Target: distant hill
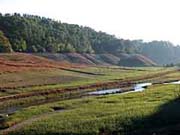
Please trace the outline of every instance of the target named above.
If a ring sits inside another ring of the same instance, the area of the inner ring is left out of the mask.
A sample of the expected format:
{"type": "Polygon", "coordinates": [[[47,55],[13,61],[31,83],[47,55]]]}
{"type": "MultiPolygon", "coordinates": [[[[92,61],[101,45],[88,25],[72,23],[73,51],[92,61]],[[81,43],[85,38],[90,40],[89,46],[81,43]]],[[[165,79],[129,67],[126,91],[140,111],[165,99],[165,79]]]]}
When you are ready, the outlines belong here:
{"type": "MultiPolygon", "coordinates": [[[[72,24],[63,23],[48,18],[30,15],[25,14],[21,16],[21,15],[16,13],[12,15],[10,14],[0,15],[0,52],[12,52],[39,53],[56,53],[60,54],[69,53],[76,53],[76,57],[78,52],[80,57],[83,54],[92,54],[85,56],[89,58],[95,63],[102,62],[101,59],[99,61],[99,56],[103,57],[109,64],[122,65],[120,64],[129,63],[128,60],[139,59],[138,55],[145,55],[141,57],[140,63],[143,61],[142,58],[151,59],[151,62],[163,65],[163,64],[178,63],[180,62],[180,46],[174,46],[171,42],[161,41],[144,42],[141,40],[127,40],[116,38],[115,36],[102,32],[98,32],[88,27],[83,27],[78,25],[72,24]],[[121,62],[117,59],[121,59],[117,54],[126,54],[132,56],[123,60],[128,62],[121,62]]],[[[70,57],[69,55],[66,57],[70,57]]]]}
{"type": "Polygon", "coordinates": [[[170,64],[174,63],[172,64],[180,63],[180,46],[178,45],[179,46],[174,46],[172,43],[163,41],[153,41],[151,42],[142,44],[139,48],[140,48],[140,53],[145,56],[149,58],[155,62],[162,65],[170,64]]]}

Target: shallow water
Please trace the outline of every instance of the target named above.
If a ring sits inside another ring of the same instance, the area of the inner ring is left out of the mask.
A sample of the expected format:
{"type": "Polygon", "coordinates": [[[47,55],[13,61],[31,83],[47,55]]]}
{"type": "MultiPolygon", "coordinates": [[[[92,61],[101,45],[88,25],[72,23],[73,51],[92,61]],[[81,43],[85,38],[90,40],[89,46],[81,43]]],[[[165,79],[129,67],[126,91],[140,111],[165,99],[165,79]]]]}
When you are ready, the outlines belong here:
{"type": "Polygon", "coordinates": [[[93,92],[90,92],[87,94],[92,95],[98,95],[111,94],[118,93],[122,92],[122,90],[118,88],[119,89],[110,89],[97,91],[93,92]]]}
{"type": "MultiPolygon", "coordinates": [[[[148,86],[152,85],[152,83],[138,83],[140,84],[136,84],[131,91],[127,92],[123,92],[121,88],[110,89],[102,90],[91,92],[88,93],[88,95],[98,95],[113,94],[122,93],[126,94],[124,93],[135,92],[139,92],[145,90],[147,87],[148,86]]],[[[8,115],[15,113],[17,111],[22,109],[33,105],[32,103],[32,105],[24,106],[14,106],[6,108],[2,110],[0,108],[0,114],[10,114],[8,115]]],[[[172,82],[172,84],[180,84],[180,81],[176,81],[178,82],[172,82]]],[[[39,104],[43,104],[41,103],[38,103],[35,105],[39,104]]],[[[47,101],[46,102],[47,104],[47,101]]]]}
{"type": "Polygon", "coordinates": [[[180,81],[173,81],[175,82],[163,83],[166,84],[180,84],[180,81]]]}
{"type": "Polygon", "coordinates": [[[139,83],[141,84],[136,84],[134,87],[134,91],[141,91],[146,90],[144,89],[148,86],[151,86],[153,84],[151,83],[139,83]]]}
{"type": "MultiPolygon", "coordinates": [[[[101,90],[87,93],[90,95],[100,95],[111,94],[122,93],[120,92],[126,93],[128,92],[123,92],[123,91],[119,88],[115,89],[111,89],[101,90]]],[[[147,86],[149,86],[153,84],[151,83],[141,83],[137,84],[134,86],[132,91],[128,91],[131,92],[136,92],[145,90],[147,86]]]]}

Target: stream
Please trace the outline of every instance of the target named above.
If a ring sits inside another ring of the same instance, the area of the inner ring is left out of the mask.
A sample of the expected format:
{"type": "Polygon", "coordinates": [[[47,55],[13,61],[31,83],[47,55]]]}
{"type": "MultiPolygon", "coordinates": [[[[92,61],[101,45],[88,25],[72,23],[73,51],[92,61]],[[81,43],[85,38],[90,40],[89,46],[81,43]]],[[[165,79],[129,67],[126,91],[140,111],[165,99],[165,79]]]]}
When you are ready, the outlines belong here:
{"type": "MultiPolygon", "coordinates": [[[[118,94],[125,93],[123,94],[134,92],[140,92],[144,91],[147,87],[153,85],[153,83],[137,83],[139,84],[135,84],[132,89],[131,89],[127,92],[122,92],[124,91],[120,88],[110,89],[103,90],[99,90],[91,92],[88,92],[87,95],[93,95],[91,96],[100,95],[115,94],[120,93],[118,94]]],[[[12,107],[8,107],[0,110],[0,114],[6,114],[10,115],[21,109],[25,108],[27,107],[22,106],[10,106],[12,107]]],[[[173,82],[163,83],[164,84],[176,84],[180,85],[180,81],[171,81],[173,82]]],[[[26,106],[28,107],[30,106],[26,106]]]]}
{"type": "Polygon", "coordinates": [[[180,81],[173,81],[175,82],[163,83],[166,84],[176,84],[180,85],[180,81]]]}
{"type": "MultiPolygon", "coordinates": [[[[120,89],[122,88],[117,88],[115,89],[111,89],[101,90],[87,93],[90,95],[102,95],[111,94],[122,93],[126,93],[128,92],[124,92],[120,89]]],[[[132,92],[138,92],[143,91],[149,86],[153,84],[151,83],[140,83],[138,84],[137,84],[127,93],[132,92]]]]}

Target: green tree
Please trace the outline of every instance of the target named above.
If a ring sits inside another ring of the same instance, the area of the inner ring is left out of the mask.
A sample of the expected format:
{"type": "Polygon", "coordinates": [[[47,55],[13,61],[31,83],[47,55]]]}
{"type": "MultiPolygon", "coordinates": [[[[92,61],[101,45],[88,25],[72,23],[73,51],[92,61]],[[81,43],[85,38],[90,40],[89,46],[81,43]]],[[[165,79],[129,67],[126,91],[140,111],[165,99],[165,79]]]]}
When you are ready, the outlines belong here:
{"type": "Polygon", "coordinates": [[[75,48],[69,43],[68,43],[65,45],[64,52],[72,52],[70,53],[75,52],[75,48]]]}
{"type": "Polygon", "coordinates": [[[5,37],[2,31],[0,31],[0,52],[12,52],[11,44],[10,44],[9,40],[5,37]]]}

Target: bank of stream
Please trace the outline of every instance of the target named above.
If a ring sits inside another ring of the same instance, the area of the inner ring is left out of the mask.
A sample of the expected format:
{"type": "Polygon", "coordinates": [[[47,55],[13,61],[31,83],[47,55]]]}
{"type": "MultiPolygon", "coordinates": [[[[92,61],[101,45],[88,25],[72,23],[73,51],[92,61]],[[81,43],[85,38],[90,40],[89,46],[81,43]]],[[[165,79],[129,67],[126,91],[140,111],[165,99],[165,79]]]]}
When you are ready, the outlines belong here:
{"type": "MultiPolygon", "coordinates": [[[[108,89],[93,91],[94,92],[89,92],[83,93],[83,94],[76,97],[73,98],[78,98],[86,96],[96,96],[100,95],[115,94],[124,94],[132,92],[140,92],[144,91],[147,87],[152,85],[159,84],[157,83],[153,83],[147,82],[145,83],[138,83],[131,87],[125,90],[124,90],[121,88],[108,89]]],[[[6,116],[11,115],[17,111],[27,107],[32,106],[33,106],[34,105],[33,104],[27,106],[13,106],[7,107],[5,108],[0,110],[0,115],[6,116]]],[[[173,84],[178,85],[176,84],[180,85],[180,81],[178,80],[176,81],[160,83],[161,84],[173,84]]],[[[43,101],[45,102],[41,103],[34,104],[35,105],[46,103],[48,103],[48,101],[43,101]]],[[[52,100],[55,101],[59,101],[58,99],[56,100],[52,100]]]]}

